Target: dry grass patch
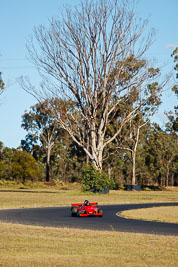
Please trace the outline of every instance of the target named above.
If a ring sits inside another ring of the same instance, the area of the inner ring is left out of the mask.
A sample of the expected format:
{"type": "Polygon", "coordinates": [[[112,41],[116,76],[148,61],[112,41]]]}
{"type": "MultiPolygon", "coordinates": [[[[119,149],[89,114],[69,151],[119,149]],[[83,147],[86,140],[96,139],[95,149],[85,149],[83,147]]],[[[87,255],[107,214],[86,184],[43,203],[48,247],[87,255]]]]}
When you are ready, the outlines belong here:
{"type": "Polygon", "coordinates": [[[156,221],[174,223],[178,223],[178,208],[177,206],[173,207],[174,206],[170,206],[168,207],[157,207],[142,209],[138,209],[125,211],[120,214],[121,216],[134,219],[148,220],[152,221],[156,221]]]}
{"type": "Polygon", "coordinates": [[[84,230],[48,228],[29,226],[7,224],[1,223],[0,248],[0,266],[87,266],[127,266],[131,267],[146,266],[155,266],[159,267],[170,266],[177,266],[178,258],[178,236],[160,236],[141,234],[96,231],[84,230]]]}
{"type": "Polygon", "coordinates": [[[177,197],[178,191],[174,190],[170,191],[169,190],[159,191],[152,191],[130,192],[121,190],[117,191],[111,190],[110,193],[105,195],[103,194],[83,193],[78,189],[73,189],[68,188],[66,191],[64,187],[62,190],[52,189],[25,189],[18,189],[0,188],[0,209],[11,208],[36,207],[43,207],[71,205],[72,202],[82,202],[86,199],[89,199],[91,201],[97,201],[100,205],[105,204],[112,204],[135,203],[163,202],[177,202],[177,197]]]}

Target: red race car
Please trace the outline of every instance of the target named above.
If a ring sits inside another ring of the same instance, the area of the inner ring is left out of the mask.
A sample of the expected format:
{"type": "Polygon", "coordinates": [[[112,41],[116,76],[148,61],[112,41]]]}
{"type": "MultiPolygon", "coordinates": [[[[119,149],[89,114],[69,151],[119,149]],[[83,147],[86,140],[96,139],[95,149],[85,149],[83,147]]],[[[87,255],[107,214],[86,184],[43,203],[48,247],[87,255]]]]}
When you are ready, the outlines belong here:
{"type": "Polygon", "coordinates": [[[97,202],[91,203],[87,200],[85,200],[84,203],[73,203],[71,207],[71,214],[73,217],[76,216],[92,216],[90,215],[98,216],[102,217],[103,215],[103,210],[98,208],[98,204],[97,202]]]}

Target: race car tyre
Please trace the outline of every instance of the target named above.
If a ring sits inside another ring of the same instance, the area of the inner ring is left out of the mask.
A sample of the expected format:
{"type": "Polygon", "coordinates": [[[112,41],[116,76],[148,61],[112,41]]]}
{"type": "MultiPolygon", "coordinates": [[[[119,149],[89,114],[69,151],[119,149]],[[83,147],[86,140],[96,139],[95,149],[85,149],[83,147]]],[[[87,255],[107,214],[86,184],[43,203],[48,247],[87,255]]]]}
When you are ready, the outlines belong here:
{"type": "Polygon", "coordinates": [[[77,208],[75,207],[73,207],[71,211],[72,213],[72,217],[78,216],[77,215],[77,208]]]}
{"type": "Polygon", "coordinates": [[[103,211],[104,210],[100,209],[99,208],[98,213],[102,213],[102,215],[98,215],[101,217],[103,216],[103,211]]]}
{"type": "Polygon", "coordinates": [[[83,212],[80,210],[77,211],[77,216],[81,216],[79,215],[83,212]]]}

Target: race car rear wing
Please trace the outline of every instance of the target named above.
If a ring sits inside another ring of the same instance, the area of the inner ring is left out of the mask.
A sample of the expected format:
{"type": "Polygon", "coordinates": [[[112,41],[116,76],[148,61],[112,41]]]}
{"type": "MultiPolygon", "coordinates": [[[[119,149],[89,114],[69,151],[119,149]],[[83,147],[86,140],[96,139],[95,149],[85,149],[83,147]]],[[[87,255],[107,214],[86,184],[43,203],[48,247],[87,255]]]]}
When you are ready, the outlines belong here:
{"type": "MultiPolygon", "coordinates": [[[[81,206],[85,203],[73,203],[70,205],[75,206],[81,206]]],[[[94,203],[90,203],[90,206],[97,206],[99,204],[96,202],[92,202],[94,203]]]]}

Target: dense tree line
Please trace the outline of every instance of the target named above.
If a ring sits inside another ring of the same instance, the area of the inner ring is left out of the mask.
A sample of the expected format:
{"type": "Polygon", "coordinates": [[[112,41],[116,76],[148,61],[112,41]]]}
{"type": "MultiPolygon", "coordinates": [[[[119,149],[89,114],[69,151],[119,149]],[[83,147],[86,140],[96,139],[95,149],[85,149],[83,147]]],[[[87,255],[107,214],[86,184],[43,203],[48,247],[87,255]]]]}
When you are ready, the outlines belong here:
{"type": "MultiPolygon", "coordinates": [[[[55,124],[53,119],[53,114],[48,112],[46,106],[48,104],[45,100],[44,103],[38,104],[32,107],[30,111],[25,113],[22,117],[22,127],[27,130],[27,134],[24,140],[21,141],[21,146],[17,149],[5,148],[1,142],[0,151],[0,179],[12,180],[20,182],[31,181],[52,181],[56,183],[61,182],[81,182],[84,177],[86,178],[92,165],[89,163],[86,155],[80,147],[72,140],[67,132],[62,129],[59,124],[55,124]],[[53,133],[53,145],[50,150],[50,156],[48,159],[48,147],[47,138],[50,138],[53,133]]],[[[149,121],[145,124],[140,129],[135,162],[135,178],[137,184],[146,185],[171,186],[178,185],[177,166],[177,126],[176,113],[170,112],[167,115],[168,120],[163,131],[157,123],[151,124],[149,121]]],[[[103,169],[105,174],[103,184],[107,184],[106,180],[111,179],[113,188],[122,188],[128,184],[132,184],[133,172],[133,155],[132,146],[135,145],[135,135],[130,133],[130,128],[135,129],[138,124],[138,120],[136,119],[127,125],[120,136],[120,140],[111,146],[104,152],[103,169]]],[[[92,177],[98,178],[92,169],[92,177]]],[[[98,185],[101,182],[97,181],[98,185]]]]}
{"type": "MultiPolygon", "coordinates": [[[[32,85],[29,79],[21,78],[19,82],[23,89],[32,94],[39,102],[22,116],[22,126],[27,132],[25,139],[21,141],[21,146],[17,149],[4,148],[1,143],[0,179],[12,179],[24,182],[28,179],[45,181],[82,182],[85,188],[122,187],[128,184],[154,184],[162,186],[177,185],[176,149],[177,145],[177,109],[166,113],[168,121],[163,129],[155,123],[150,123],[150,118],[157,110],[161,102],[161,95],[171,77],[162,78],[160,69],[150,64],[150,61],[146,59],[145,54],[152,42],[154,35],[152,31],[145,31],[147,22],[138,19],[135,13],[134,1],[130,0],[115,1],[99,0],[94,2],[90,1],[81,1],[81,5],[74,10],[66,9],[64,15],[58,19],[51,19],[49,27],[39,26],[34,31],[34,38],[30,39],[27,46],[29,54],[33,62],[38,68],[42,78],[42,83],[37,88],[32,85]]],[[[172,53],[175,63],[175,69],[177,72],[177,47],[172,53]]],[[[172,89],[177,95],[177,84],[172,89]]],[[[1,88],[5,86],[1,83],[1,88]]]]}
{"type": "Polygon", "coordinates": [[[7,147],[3,147],[2,141],[0,144],[0,180],[15,181],[23,183],[24,183],[28,181],[32,181],[32,182],[36,181],[40,179],[40,172],[38,164],[32,155],[26,151],[21,151],[17,149],[11,149],[7,147]]]}

